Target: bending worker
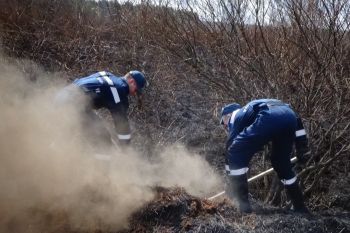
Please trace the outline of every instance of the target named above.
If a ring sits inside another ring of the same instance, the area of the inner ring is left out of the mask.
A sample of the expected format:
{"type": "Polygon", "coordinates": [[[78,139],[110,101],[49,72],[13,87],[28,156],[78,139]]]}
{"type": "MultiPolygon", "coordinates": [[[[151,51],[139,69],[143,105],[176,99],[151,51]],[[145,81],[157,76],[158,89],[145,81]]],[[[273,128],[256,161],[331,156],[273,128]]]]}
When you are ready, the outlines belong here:
{"type": "Polygon", "coordinates": [[[86,135],[90,140],[99,141],[107,140],[112,143],[111,132],[105,128],[101,122],[101,118],[97,116],[93,109],[106,108],[110,111],[116,130],[116,136],[120,144],[128,144],[131,139],[131,132],[127,113],[129,106],[128,95],[137,96],[140,104],[143,90],[147,83],[143,73],[139,71],[131,71],[122,77],[118,77],[109,72],[103,71],[89,75],[89,76],[77,79],[70,85],[66,87],[60,92],[56,98],[57,102],[62,103],[79,102],[78,99],[83,96],[84,102],[80,101],[79,105],[83,105],[82,110],[84,114],[83,125],[86,135]]]}
{"type": "Polygon", "coordinates": [[[259,99],[250,102],[243,107],[236,103],[230,104],[222,108],[221,123],[228,132],[228,137],[226,146],[227,156],[226,160],[227,164],[225,168],[228,182],[225,192],[229,198],[236,200],[238,202],[239,210],[244,213],[250,213],[252,210],[248,197],[248,190],[247,173],[249,163],[254,154],[263,149],[263,146],[270,142],[272,143],[272,150],[270,158],[272,166],[277,173],[284,186],[291,201],[292,201],[294,212],[309,213],[304,203],[302,192],[298,184],[296,175],[292,169],[292,165],[290,161],[294,143],[295,145],[297,158],[299,163],[305,163],[309,154],[308,141],[306,133],[301,120],[291,108],[289,105],[275,99],[259,99]]]}

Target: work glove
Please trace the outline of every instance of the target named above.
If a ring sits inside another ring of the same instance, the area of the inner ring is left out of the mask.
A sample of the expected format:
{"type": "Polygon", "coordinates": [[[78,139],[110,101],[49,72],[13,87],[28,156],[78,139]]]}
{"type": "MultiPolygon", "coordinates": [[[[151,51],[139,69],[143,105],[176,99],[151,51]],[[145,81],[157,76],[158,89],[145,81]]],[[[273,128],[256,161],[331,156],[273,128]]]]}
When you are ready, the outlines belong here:
{"type": "Polygon", "coordinates": [[[308,145],[308,140],[306,139],[302,139],[304,140],[299,140],[295,142],[296,154],[297,159],[297,163],[300,165],[305,165],[310,158],[311,156],[311,152],[308,145]]]}

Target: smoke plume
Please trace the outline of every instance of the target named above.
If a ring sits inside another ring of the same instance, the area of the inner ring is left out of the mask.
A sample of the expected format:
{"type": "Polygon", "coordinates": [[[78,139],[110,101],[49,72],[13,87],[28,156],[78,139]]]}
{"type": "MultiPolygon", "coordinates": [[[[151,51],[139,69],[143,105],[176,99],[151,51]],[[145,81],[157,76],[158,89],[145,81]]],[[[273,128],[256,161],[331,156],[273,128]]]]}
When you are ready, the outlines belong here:
{"type": "Polygon", "coordinates": [[[178,145],[165,149],[155,162],[150,162],[135,151],[110,148],[107,153],[90,150],[82,136],[80,107],[75,103],[64,107],[57,107],[53,101],[58,92],[65,84],[58,74],[48,74],[42,71],[33,63],[26,61],[12,61],[1,56],[0,69],[0,214],[0,232],[53,232],[59,228],[88,231],[103,230],[117,230],[127,227],[130,215],[153,198],[152,187],[157,186],[171,187],[176,186],[184,187],[189,193],[202,196],[216,188],[219,184],[218,176],[214,174],[208,163],[198,156],[190,153],[183,147],[178,145]]]}

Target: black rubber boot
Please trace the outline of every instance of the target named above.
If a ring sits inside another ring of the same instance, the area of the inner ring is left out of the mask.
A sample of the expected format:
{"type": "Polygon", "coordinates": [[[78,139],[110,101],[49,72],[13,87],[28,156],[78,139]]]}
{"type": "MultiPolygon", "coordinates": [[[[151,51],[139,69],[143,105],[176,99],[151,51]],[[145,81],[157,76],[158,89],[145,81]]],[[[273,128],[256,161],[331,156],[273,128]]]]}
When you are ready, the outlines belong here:
{"type": "Polygon", "coordinates": [[[310,213],[306,206],[305,206],[302,192],[297,182],[292,183],[294,184],[289,185],[285,185],[286,190],[289,197],[290,198],[293,205],[293,211],[295,211],[297,213],[310,214],[310,213]]]}
{"type": "Polygon", "coordinates": [[[246,173],[245,175],[233,176],[227,176],[227,182],[225,192],[228,197],[232,200],[236,201],[238,203],[239,211],[242,213],[251,213],[252,211],[248,196],[248,185],[246,173]]]}

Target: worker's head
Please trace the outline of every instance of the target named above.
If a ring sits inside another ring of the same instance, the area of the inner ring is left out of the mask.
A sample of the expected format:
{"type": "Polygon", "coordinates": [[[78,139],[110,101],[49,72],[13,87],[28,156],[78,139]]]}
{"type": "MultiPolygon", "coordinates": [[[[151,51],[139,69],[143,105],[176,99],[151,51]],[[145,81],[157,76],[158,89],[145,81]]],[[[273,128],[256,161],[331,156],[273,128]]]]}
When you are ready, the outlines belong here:
{"type": "Polygon", "coordinates": [[[241,108],[241,105],[237,103],[232,103],[227,105],[226,105],[222,108],[221,112],[221,116],[220,123],[221,124],[223,125],[225,129],[227,129],[229,122],[233,112],[241,108]]]}
{"type": "Polygon", "coordinates": [[[126,76],[129,87],[129,91],[130,95],[134,95],[138,94],[138,95],[142,94],[143,90],[143,88],[147,86],[148,84],[143,73],[139,71],[135,70],[128,72],[126,76]]]}

